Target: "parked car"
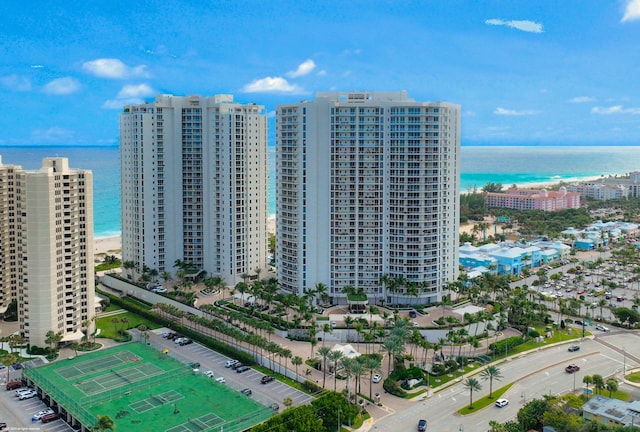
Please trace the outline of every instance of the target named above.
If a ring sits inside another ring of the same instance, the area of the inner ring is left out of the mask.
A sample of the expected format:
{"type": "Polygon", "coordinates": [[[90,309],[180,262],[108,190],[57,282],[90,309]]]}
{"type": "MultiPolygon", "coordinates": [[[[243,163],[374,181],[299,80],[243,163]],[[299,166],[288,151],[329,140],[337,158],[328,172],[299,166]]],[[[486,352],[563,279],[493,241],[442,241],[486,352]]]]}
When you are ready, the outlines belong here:
{"type": "Polygon", "coordinates": [[[245,365],[242,366],[237,368],[236,371],[238,373],[242,373],[250,369],[250,367],[245,365]]]}
{"type": "Polygon", "coordinates": [[[7,426],[6,422],[0,422],[0,431],[5,429],[7,426]]]}
{"type": "Polygon", "coordinates": [[[420,419],[418,422],[417,427],[417,431],[422,432],[426,431],[427,425],[427,421],[424,419],[420,419]]]}
{"type": "Polygon", "coordinates": [[[6,390],[15,390],[22,387],[23,385],[24,384],[20,381],[8,381],[6,385],[6,390]]]}
{"type": "Polygon", "coordinates": [[[19,398],[20,394],[33,390],[31,388],[27,387],[22,387],[18,389],[14,393],[17,398],[18,396],[19,398]]]}
{"type": "Polygon", "coordinates": [[[568,373],[574,373],[579,371],[580,369],[581,368],[577,365],[575,364],[571,364],[565,367],[565,371],[568,373]]]}
{"type": "Polygon", "coordinates": [[[193,343],[193,340],[186,338],[179,342],[180,347],[181,346],[184,346],[193,343]]]}
{"type": "Polygon", "coordinates": [[[240,362],[238,362],[234,363],[231,367],[232,370],[235,370],[239,368],[240,367],[244,366],[244,364],[240,362]]]}
{"type": "Polygon", "coordinates": [[[226,383],[226,381],[224,377],[221,376],[217,378],[216,377],[215,381],[222,384],[226,383]]]}
{"type": "Polygon", "coordinates": [[[595,329],[600,331],[607,332],[609,331],[609,328],[603,325],[599,324],[598,323],[595,327],[595,329]]]}
{"type": "Polygon", "coordinates": [[[184,340],[188,339],[184,337],[174,338],[174,343],[179,344],[184,340]]]}
{"type": "Polygon", "coordinates": [[[155,293],[165,293],[168,291],[165,288],[160,286],[155,286],[151,291],[155,293]]]}
{"type": "Polygon", "coordinates": [[[373,374],[372,381],[374,383],[378,383],[382,380],[382,376],[379,374],[375,374],[374,376],[373,374]]]}
{"type": "Polygon", "coordinates": [[[241,393],[246,395],[248,396],[252,395],[252,390],[249,388],[245,388],[241,390],[241,393]]]}
{"type": "Polygon", "coordinates": [[[190,362],[192,363],[188,363],[188,367],[192,369],[199,369],[201,365],[197,362],[190,362]]]}
{"type": "Polygon", "coordinates": [[[21,393],[18,397],[19,399],[20,400],[24,400],[29,399],[34,397],[38,394],[36,390],[29,390],[31,391],[21,393]]]}
{"type": "Polygon", "coordinates": [[[502,398],[497,400],[496,399],[495,406],[501,408],[506,406],[509,404],[509,400],[507,399],[502,398]]]}
{"type": "Polygon", "coordinates": [[[46,415],[54,413],[54,410],[50,408],[49,408],[40,411],[32,415],[32,421],[36,421],[40,420],[46,415]]]}
{"type": "Polygon", "coordinates": [[[51,413],[53,414],[48,414],[42,417],[41,421],[44,423],[47,423],[58,419],[62,416],[61,415],[60,413],[51,413]]]}
{"type": "Polygon", "coordinates": [[[568,347],[568,351],[571,352],[579,351],[580,350],[580,346],[576,345],[572,345],[568,347]]]}
{"type": "Polygon", "coordinates": [[[417,316],[417,312],[415,310],[411,310],[410,312],[409,310],[409,317],[412,318],[416,318],[417,316]]]}
{"type": "Polygon", "coordinates": [[[586,324],[582,321],[580,320],[576,320],[573,322],[577,325],[580,325],[581,326],[586,324]]]}
{"type": "Polygon", "coordinates": [[[276,403],[272,403],[270,406],[273,411],[278,411],[279,409],[279,405],[276,403]]]}
{"type": "Polygon", "coordinates": [[[227,368],[231,368],[234,364],[238,363],[238,360],[231,359],[231,360],[226,361],[224,366],[227,368]]]}
{"type": "Polygon", "coordinates": [[[204,372],[204,375],[210,378],[213,378],[214,376],[214,372],[210,370],[208,370],[204,372]]]}
{"type": "Polygon", "coordinates": [[[275,380],[276,379],[272,376],[263,376],[261,379],[261,384],[266,384],[270,382],[275,380]]]}

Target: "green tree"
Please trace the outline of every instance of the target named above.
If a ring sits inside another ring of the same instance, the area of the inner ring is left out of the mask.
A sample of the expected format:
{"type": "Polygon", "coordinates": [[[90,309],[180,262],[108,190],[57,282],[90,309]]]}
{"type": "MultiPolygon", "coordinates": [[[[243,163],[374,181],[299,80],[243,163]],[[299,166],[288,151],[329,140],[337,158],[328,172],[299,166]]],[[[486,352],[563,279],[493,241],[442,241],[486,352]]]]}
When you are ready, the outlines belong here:
{"type": "Polygon", "coordinates": [[[596,390],[596,394],[597,392],[598,396],[605,387],[605,382],[601,374],[593,374],[592,377],[593,383],[596,390]]]}
{"type": "Polygon", "coordinates": [[[483,380],[486,381],[488,380],[490,385],[490,391],[489,398],[492,399],[492,387],[494,379],[498,381],[502,379],[501,371],[497,366],[493,365],[489,365],[480,375],[483,380]]]}
{"type": "Polygon", "coordinates": [[[481,386],[477,379],[472,377],[470,377],[465,380],[463,384],[465,388],[469,390],[470,394],[470,400],[469,409],[473,408],[473,392],[476,391],[480,391],[482,387],[481,386]]]}
{"type": "Polygon", "coordinates": [[[329,352],[330,354],[331,348],[329,347],[323,346],[319,348],[317,353],[320,358],[322,362],[323,380],[323,385],[322,383],[323,388],[325,387],[326,377],[326,364],[328,357],[329,352]]]}
{"type": "Polygon", "coordinates": [[[517,418],[524,432],[532,429],[537,430],[541,430],[543,425],[542,424],[543,415],[549,410],[549,404],[547,399],[539,400],[541,399],[534,399],[526,404],[518,411],[517,418]]]}
{"type": "Polygon", "coordinates": [[[611,398],[613,392],[616,392],[618,389],[618,384],[615,378],[608,378],[605,385],[606,388],[609,392],[609,398],[611,398]]]}
{"type": "Polygon", "coordinates": [[[97,419],[97,424],[96,426],[100,432],[103,432],[108,430],[110,431],[114,431],[116,426],[113,420],[107,415],[103,416],[98,416],[97,419]]]}
{"type": "Polygon", "coordinates": [[[291,360],[292,365],[296,366],[295,367],[296,379],[297,382],[298,380],[298,366],[299,366],[303,363],[303,359],[299,356],[293,356],[291,360]]]}
{"type": "MultiPolygon", "coordinates": [[[[357,406],[349,404],[347,400],[340,394],[335,392],[330,392],[310,402],[312,407],[316,413],[318,418],[320,418],[325,428],[331,430],[335,430],[338,423],[338,415],[342,424],[352,424],[360,410],[357,406]]],[[[290,429],[297,431],[299,429],[290,429]]]]}

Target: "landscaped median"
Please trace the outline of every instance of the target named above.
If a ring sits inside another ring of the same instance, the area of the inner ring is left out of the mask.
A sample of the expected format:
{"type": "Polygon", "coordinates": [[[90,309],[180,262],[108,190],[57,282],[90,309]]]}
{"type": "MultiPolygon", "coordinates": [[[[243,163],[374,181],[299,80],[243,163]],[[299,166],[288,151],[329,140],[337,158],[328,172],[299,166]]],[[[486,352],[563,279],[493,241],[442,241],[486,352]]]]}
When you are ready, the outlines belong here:
{"type": "Polygon", "coordinates": [[[466,406],[457,411],[458,414],[463,415],[471,414],[490,405],[494,405],[495,401],[508,391],[515,383],[509,383],[509,384],[493,391],[493,397],[485,396],[473,401],[472,406],[466,406]]]}

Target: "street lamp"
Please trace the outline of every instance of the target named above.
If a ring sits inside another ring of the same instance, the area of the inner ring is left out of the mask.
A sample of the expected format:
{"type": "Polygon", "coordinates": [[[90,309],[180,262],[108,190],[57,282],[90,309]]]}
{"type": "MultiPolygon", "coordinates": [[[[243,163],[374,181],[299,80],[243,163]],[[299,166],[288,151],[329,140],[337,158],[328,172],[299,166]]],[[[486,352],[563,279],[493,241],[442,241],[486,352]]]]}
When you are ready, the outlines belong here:
{"type": "Polygon", "coordinates": [[[624,347],[622,348],[623,356],[623,380],[626,374],[626,351],[624,347]]]}

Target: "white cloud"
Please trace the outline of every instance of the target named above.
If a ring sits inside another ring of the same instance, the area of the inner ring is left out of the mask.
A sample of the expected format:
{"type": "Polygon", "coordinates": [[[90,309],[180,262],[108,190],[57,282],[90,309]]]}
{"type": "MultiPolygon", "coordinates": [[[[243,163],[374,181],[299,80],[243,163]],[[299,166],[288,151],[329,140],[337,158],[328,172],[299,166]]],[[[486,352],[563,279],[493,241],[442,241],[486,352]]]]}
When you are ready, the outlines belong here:
{"type": "Polygon", "coordinates": [[[493,113],[497,115],[516,116],[520,116],[535,115],[540,113],[539,111],[531,110],[522,110],[520,111],[502,108],[503,107],[499,107],[495,109],[493,113]]]}
{"type": "Polygon", "coordinates": [[[316,65],[313,60],[309,59],[299,65],[295,71],[290,71],[286,73],[286,77],[294,78],[306,75],[313,71],[315,69],[316,65]]]}
{"type": "Polygon", "coordinates": [[[640,19],[640,0],[627,0],[624,14],[621,22],[635,21],[640,19]]]}
{"type": "Polygon", "coordinates": [[[105,101],[101,108],[108,109],[121,109],[126,105],[136,105],[144,102],[143,98],[152,96],[157,93],[154,89],[147,84],[143,83],[142,84],[132,85],[125,85],[118,93],[115,99],[105,101]]]}
{"type": "Polygon", "coordinates": [[[586,103],[595,101],[595,98],[590,96],[578,96],[580,97],[575,97],[569,100],[570,103],[586,103]]]}
{"type": "Polygon", "coordinates": [[[640,108],[625,108],[621,105],[614,105],[616,106],[604,107],[594,107],[590,110],[592,114],[608,115],[617,114],[623,114],[640,115],[640,108]]]}
{"type": "Polygon", "coordinates": [[[121,60],[113,58],[102,58],[83,63],[82,69],[98,77],[116,79],[123,79],[133,77],[148,77],[148,74],[146,70],[147,66],[145,65],[141,65],[134,67],[130,67],[123,63],[121,60]]]}
{"type": "Polygon", "coordinates": [[[11,75],[0,77],[0,85],[5,88],[9,90],[24,92],[25,91],[30,91],[32,88],[30,80],[26,77],[21,76],[13,74],[11,75]]]}
{"type": "Polygon", "coordinates": [[[44,66],[39,64],[36,64],[29,66],[33,69],[37,69],[44,68],[44,66]]]}
{"type": "Polygon", "coordinates": [[[74,93],[80,89],[80,83],[75,79],[71,77],[65,77],[63,78],[55,79],[46,84],[43,89],[45,93],[57,95],[66,95],[74,93]]]}
{"type": "Polygon", "coordinates": [[[148,84],[144,84],[132,85],[125,85],[119,92],[117,96],[118,99],[134,98],[138,98],[152,96],[156,93],[148,84]]]}
{"type": "Polygon", "coordinates": [[[542,33],[544,30],[542,24],[533,21],[527,20],[514,20],[506,21],[499,19],[489,19],[485,21],[485,24],[492,25],[501,26],[505,26],[527,32],[536,33],[542,33]]]}
{"type": "Polygon", "coordinates": [[[266,92],[275,93],[301,94],[305,91],[300,87],[294,84],[290,84],[287,80],[281,77],[266,77],[264,78],[255,80],[252,82],[244,86],[241,91],[247,93],[268,93],[266,92]]]}
{"type": "Polygon", "coordinates": [[[317,72],[317,76],[325,76],[327,75],[327,71],[325,70],[321,70],[317,72]]]}
{"type": "Polygon", "coordinates": [[[49,143],[70,143],[74,140],[75,133],[74,131],[62,128],[57,126],[54,126],[47,129],[37,129],[33,130],[31,134],[31,138],[32,142],[40,144],[49,143]]]}

